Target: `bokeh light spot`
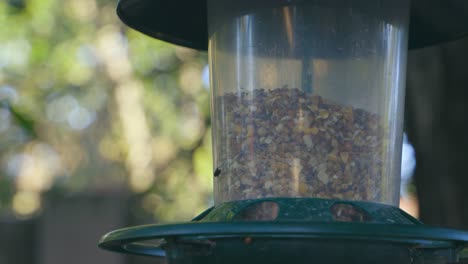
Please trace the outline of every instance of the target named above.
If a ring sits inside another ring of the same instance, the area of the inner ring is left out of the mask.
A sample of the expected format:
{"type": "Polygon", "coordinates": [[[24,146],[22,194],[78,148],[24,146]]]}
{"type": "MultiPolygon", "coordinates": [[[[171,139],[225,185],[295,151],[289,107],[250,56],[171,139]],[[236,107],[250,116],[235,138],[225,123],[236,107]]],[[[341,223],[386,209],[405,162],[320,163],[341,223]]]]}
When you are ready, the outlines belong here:
{"type": "Polygon", "coordinates": [[[73,96],[67,95],[64,96],[56,99],[49,103],[46,107],[46,114],[49,120],[56,122],[63,122],[67,120],[68,116],[68,114],[72,111],[77,107],[78,107],[78,102],[73,96]]]}
{"type": "Polygon", "coordinates": [[[412,179],[413,174],[416,167],[416,163],[415,152],[414,148],[408,140],[407,136],[408,135],[404,134],[402,150],[401,173],[401,188],[400,192],[402,196],[407,196],[408,194],[407,192],[407,188],[412,179]]]}
{"type": "Polygon", "coordinates": [[[57,152],[50,146],[44,143],[34,142],[27,145],[24,153],[13,155],[8,162],[8,173],[16,179],[16,186],[18,190],[41,192],[49,190],[53,182],[54,178],[58,175],[61,170],[61,162],[57,152]]]}
{"type": "Polygon", "coordinates": [[[87,22],[95,18],[97,14],[97,8],[96,1],[94,0],[78,0],[80,1],[72,0],[68,0],[64,6],[65,10],[65,12],[69,14],[69,16],[71,16],[82,22],[87,22]]]}
{"type": "Polygon", "coordinates": [[[156,166],[162,166],[166,165],[169,161],[175,157],[177,150],[176,146],[172,140],[168,137],[164,137],[160,136],[153,139],[153,145],[154,161],[156,166]]]}
{"type": "Polygon", "coordinates": [[[18,191],[13,197],[12,206],[15,213],[23,217],[31,215],[37,212],[41,207],[41,198],[39,194],[39,193],[31,191],[18,191]]]}
{"type": "Polygon", "coordinates": [[[85,66],[90,67],[96,67],[99,61],[98,60],[95,49],[92,45],[83,45],[78,48],[77,55],[76,53],[78,62],[85,66]]]}
{"type": "Polygon", "coordinates": [[[4,85],[0,87],[0,101],[5,100],[9,101],[10,104],[16,104],[18,101],[18,94],[16,90],[16,89],[11,86],[7,85],[4,85]]]}
{"type": "Polygon", "coordinates": [[[203,68],[202,73],[202,82],[205,89],[209,90],[210,86],[210,77],[209,66],[208,64],[203,68]]]}
{"type": "Polygon", "coordinates": [[[11,40],[0,45],[0,68],[8,67],[10,66],[23,68],[27,64],[30,56],[31,46],[29,42],[25,39],[17,39],[15,40],[11,40]]]}
{"type": "Polygon", "coordinates": [[[95,117],[95,116],[94,112],[91,112],[85,108],[78,106],[77,106],[68,114],[68,118],[67,118],[69,126],[73,129],[76,130],[81,130],[86,128],[94,121],[95,117]]]}
{"type": "Polygon", "coordinates": [[[190,95],[193,95],[198,93],[202,85],[202,80],[201,78],[202,76],[201,72],[202,70],[200,66],[195,64],[187,64],[182,67],[179,80],[180,86],[183,92],[190,95]]]}

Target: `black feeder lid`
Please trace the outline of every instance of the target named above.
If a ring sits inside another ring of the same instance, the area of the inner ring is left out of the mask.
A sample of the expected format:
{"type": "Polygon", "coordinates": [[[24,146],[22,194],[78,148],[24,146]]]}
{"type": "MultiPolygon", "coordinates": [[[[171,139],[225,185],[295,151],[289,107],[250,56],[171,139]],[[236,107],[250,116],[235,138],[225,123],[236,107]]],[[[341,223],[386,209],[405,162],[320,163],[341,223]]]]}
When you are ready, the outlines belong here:
{"type": "MultiPolygon", "coordinates": [[[[120,19],[130,27],[152,37],[179,45],[200,50],[207,50],[208,44],[207,9],[205,0],[119,0],[117,11],[120,19]]],[[[411,9],[409,44],[411,50],[461,38],[468,34],[468,1],[464,0],[412,0],[411,9]]]]}

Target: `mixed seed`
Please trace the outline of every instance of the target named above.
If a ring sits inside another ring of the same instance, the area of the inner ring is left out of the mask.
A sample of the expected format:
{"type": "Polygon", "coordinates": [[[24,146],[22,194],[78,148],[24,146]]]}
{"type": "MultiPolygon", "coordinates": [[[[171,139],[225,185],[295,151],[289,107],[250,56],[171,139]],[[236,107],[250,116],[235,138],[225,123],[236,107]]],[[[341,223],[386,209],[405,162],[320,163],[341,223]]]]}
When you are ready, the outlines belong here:
{"type": "Polygon", "coordinates": [[[382,181],[382,151],[383,132],[379,116],[364,110],[336,104],[319,96],[306,93],[300,90],[285,87],[271,90],[257,89],[250,93],[234,94],[226,94],[218,98],[217,102],[223,104],[224,114],[222,126],[223,133],[219,135],[221,146],[218,155],[217,200],[221,202],[234,200],[251,199],[266,197],[309,197],[375,201],[380,201],[380,185],[382,181]]]}

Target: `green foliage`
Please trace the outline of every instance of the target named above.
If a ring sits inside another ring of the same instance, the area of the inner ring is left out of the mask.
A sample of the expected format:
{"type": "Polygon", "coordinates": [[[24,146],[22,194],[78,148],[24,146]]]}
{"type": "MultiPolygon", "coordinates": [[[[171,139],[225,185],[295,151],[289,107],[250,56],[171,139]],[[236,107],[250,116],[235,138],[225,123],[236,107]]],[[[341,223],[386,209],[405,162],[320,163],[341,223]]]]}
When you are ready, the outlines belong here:
{"type": "Polygon", "coordinates": [[[211,199],[212,175],[209,114],[209,93],[202,83],[202,71],[206,64],[206,56],[196,51],[174,46],[148,37],[124,27],[115,14],[115,1],[101,0],[10,0],[0,2],[0,102],[0,211],[25,216],[33,214],[40,209],[27,197],[36,197],[49,192],[68,193],[95,192],[104,190],[134,193],[139,198],[141,208],[158,219],[173,220],[191,217],[208,206],[211,199]]]}

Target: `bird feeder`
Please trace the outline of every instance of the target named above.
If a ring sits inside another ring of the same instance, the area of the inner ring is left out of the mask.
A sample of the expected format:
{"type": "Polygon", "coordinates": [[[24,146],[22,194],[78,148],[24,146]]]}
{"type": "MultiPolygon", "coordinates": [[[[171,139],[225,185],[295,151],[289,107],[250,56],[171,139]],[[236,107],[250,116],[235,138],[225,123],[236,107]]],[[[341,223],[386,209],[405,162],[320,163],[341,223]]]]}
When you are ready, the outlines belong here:
{"type": "Polygon", "coordinates": [[[211,77],[211,109],[214,161],[214,206],[188,223],[182,224],[139,226],[115,231],[104,236],[100,242],[102,248],[119,252],[167,258],[168,263],[453,263],[467,256],[468,232],[426,226],[398,208],[407,50],[458,38],[468,33],[468,3],[454,0],[409,1],[405,0],[248,0],[197,0],[120,0],[117,10],[120,18],[131,27],[153,37],[184,46],[208,51],[211,77]]]}

